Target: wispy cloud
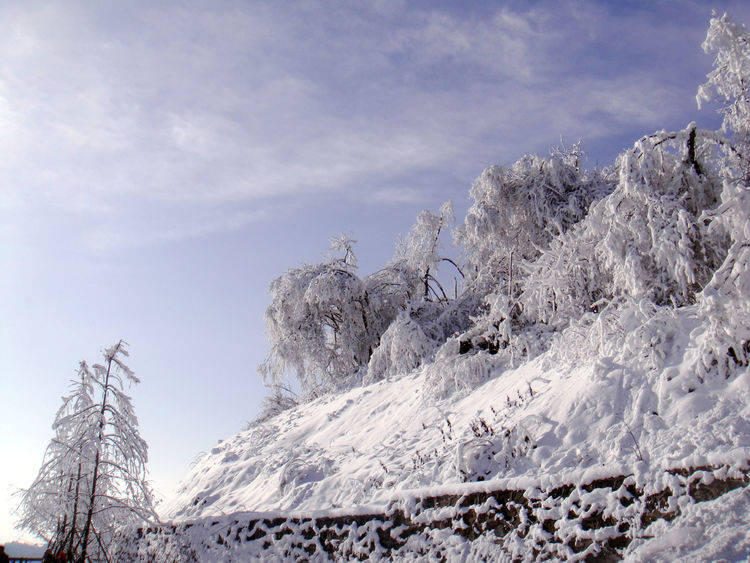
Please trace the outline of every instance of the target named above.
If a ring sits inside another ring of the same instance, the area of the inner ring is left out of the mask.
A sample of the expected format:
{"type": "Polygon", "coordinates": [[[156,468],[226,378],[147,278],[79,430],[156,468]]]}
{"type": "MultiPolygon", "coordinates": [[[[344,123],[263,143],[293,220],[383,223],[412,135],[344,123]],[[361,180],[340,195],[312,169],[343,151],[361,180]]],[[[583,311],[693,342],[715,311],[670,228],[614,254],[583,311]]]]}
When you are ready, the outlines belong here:
{"type": "MultiPolygon", "coordinates": [[[[78,215],[81,241],[96,246],[116,245],[129,238],[111,225],[134,225],[144,243],[204,235],[267,217],[270,209],[296,194],[355,193],[367,185],[371,205],[420,200],[420,187],[396,190],[421,173],[478,174],[480,164],[512,158],[553,143],[560,136],[606,137],[616,128],[647,128],[684,114],[693,104],[691,95],[681,97],[674,85],[694,66],[706,65],[695,43],[690,54],[676,53],[683,35],[695,32],[692,20],[673,23],[648,10],[676,11],[668,4],[618,15],[602,5],[536,3],[532,9],[504,7],[466,10],[385,2],[371,4],[262,2],[249,4],[221,3],[206,7],[158,4],[108,6],[6,4],[0,11],[0,209],[11,223],[40,212],[78,215]],[[638,59],[649,54],[672,63],[667,72],[638,59]],[[613,30],[638,42],[613,39],[613,30]]],[[[682,11],[701,12],[696,5],[682,11]]]]}
{"type": "Polygon", "coordinates": [[[368,194],[366,199],[369,203],[384,204],[402,204],[407,203],[411,204],[422,203],[427,200],[423,191],[411,188],[400,189],[396,188],[385,188],[379,190],[373,191],[368,194]]]}

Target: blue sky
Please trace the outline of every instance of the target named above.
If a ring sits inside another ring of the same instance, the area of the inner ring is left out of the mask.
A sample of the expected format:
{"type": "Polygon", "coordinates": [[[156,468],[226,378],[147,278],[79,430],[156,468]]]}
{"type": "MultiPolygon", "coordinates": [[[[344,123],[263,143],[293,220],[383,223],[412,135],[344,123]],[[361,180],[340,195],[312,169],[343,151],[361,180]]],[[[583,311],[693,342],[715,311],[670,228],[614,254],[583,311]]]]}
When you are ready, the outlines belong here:
{"type": "Polygon", "coordinates": [[[269,282],[289,267],[321,258],[330,236],[346,231],[357,239],[360,267],[366,274],[387,262],[398,234],[406,232],[419,211],[453,199],[460,219],[468,204],[468,188],[484,167],[583,138],[590,165],[605,165],[641,135],[660,129],[678,129],[695,119],[701,127],[719,127],[713,108],[697,109],[694,95],[712,62],[700,49],[712,7],[750,23],[750,9],[742,2],[380,2],[190,2],[150,3],[4,2],[0,8],[0,319],[0,450],[5,461],[0,468],[0,542],[12,539],[9,490],[29,484],[38,468],[58,403],[79,360],[97,361],[101,349],[122,337],[131,342],[132,366],[143,383],[132,391],[143,434],[151,446],[151,471],[157,489],[166,493],[197,455],[256,416],[263,392],[254,368],[266,355],[262,316],[269,282]]]}

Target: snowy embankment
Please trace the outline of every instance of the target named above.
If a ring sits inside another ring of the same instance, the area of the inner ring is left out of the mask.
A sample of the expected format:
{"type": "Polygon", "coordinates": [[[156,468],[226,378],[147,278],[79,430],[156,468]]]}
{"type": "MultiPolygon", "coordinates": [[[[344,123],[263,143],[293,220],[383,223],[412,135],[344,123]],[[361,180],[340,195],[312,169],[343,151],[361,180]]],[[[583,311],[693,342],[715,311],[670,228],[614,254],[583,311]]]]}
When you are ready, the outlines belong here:
{"type": "Polygon", "coordinates": [[[617,560],[625,551],[652,559],[682,546],[675,539],[694,539],[687,546],[733,559],[741,558],[750,543],[740,508],[747,501],[750,463],[675,468],[656,475],[642,472],[646,464],[638,463],[633,474],[610,476],[606,469],[563,476],[567,484],[561,484],[560,476],[506,479],[417,490],[397,495],[385,510],[335,510],[301,513],[238,513],[122,533],[118,538],[118,556],[124,560],[167,560],[198,561],[391,559],[472,560],[497,560],[501,552],[515,560],[562,558],[569,560],[617,560]],[[663,539],[643,535],[640,531],[680,517],[679,526],[672,526],[663,539]],[[718,505],[734,516],[720,534],[715,534],[716,523],[705,517],[715,512],[718,505]],[[695,526],[684,526],[697,518],[713,536],[701,536],[695,526]]]}
{"type": "MultiPolygon", "coordinates": [[[[750,370],[743,368],[730,377],[695,378],[710,321],[699,306],[656,310],[635,305],[622,306],[615,315],[590,315],[563,332],[546,353],[515,369],[496,367],[484,384],[470,392],[441,399],[434,393],[436,369],[449,370],[451,378],[459,376],[478,355],[457,355],[449,361],[431,361],[411,373],[296,407],[219,443],[194,466],[174,497],[160,507],[163,519],[181,522],[245,511],[293,511],[301,514],[341,507],[348,509],[367,504],[369,511],[383,510],[399,491],[419,488],[421,495],[461,492],[473,481],[502,479],[505,488],[524,488],[546,475],[561,484],[608,475],[632,474],[637,466],[642,481],[676,467],[742,463],[750,458],[750,370]]],[[[686,556],[697,548],[706,557],[714,544],[718,553],[727,546],[719,535],[700,541],[691,529],[714,530],[724,525],[746,552],[750,541],[739,531],[750,524],[746,491],[732,493],[724,510],[712,506],[718,502],[680,506],[681,516],[671,523],[657,522],[646,531],[633,528],[633,547],[652,559],[662,547],[686,556]],[[669,542],[654,545],[637,538],[648,535],[664,536],[669,542]]],[[[491,355],[481,361],[492,366],[491,355]]]]}
{"type": "MultiPolygon", "coordinates": [[[[649,559],[750,557],[746,464],[750,457],[750,210],[747,88],[748,32],[724,18],[712,18],[705,49],[718,49],[716,70],[701,89],[703,99],[714,89],[731,103],[723,110],[730,137],[689,124],[684,130],[646,135],[619,156],[613,167],[589,172],[581,169],[578,148],[546,157],[526,155],[510,167],[489,166],[471,187],[474,202],[453,235],[463,254],[463,292],[450,299],[434,276],[444,259],[439,252],[440,234],[454,216],[449,204],[438,215],[425,211],[384,268],[360,279],[350,237],[334,238],[330,257],[324,263],[291,269],[271,283],[272,301],[265,316],[271,350],[259,371],[274,392],[271,404],[277,414],[218,444],[194,466],[175,495],[160,508],[162,516],[178,524],[173,545],[199,545],[213,525],[232,527],[238,547],[252,541],[263,515],[241,526],[232,515],[248,510],[275,513],[264,532],[281,541],[285,524],[338,508],[349,520],[333,548],[336,554],[380,555],[376,534],[382,548],[404,530],[385,533],[393,499],[405,494],[418,504],[437,495],[454,499],[441,506],[452,527],[442,527],[440,514],[410,552],[408,543],[395,548],[398,556],[416,556],[424,549],[457,557],[496,557],[499,551],[531,559],[556,541],[565,548],[551,555],[568,558],[580,539],[595,542],[586,557],[612,547],[612,555],[649,559]],[[476,486],[515,491],[508,502],[470,507],[490,514],[491,525],[469,539],[456,530],[464,496],[476,486]],[[677,480],[697,471],[705,486],[730,476],[732,485],[704,494],[677,480]],[[286,375],[295,375],[307,401],[297,406],[283,392],[286,375]],[[623,480],[591,496],[584,481],[601,477],[623,480]],[[595,543],[614,534],[621,534],[615,546],[595,543]],[[365,532],[352,514],[362,515],[365,532]],[[597,526],[586,519],[597,513],[597,526]]],[[[403,503],[404,525],[422,525],[423,512],[403,503]]],[[[331,534],[316,527],[317,520],[289,534],[320,534],[320,542],[331,542],[331,534]]]]}

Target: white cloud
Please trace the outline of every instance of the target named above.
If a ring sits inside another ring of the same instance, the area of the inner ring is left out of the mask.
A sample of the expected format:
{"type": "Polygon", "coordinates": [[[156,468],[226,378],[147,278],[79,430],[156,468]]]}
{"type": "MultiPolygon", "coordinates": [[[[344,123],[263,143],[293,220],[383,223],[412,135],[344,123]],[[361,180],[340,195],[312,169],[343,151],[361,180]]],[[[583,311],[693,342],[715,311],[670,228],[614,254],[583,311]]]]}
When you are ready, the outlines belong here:
{"type": "MultiPolygon", "coordinates": [[[[547,147],[562,135],[596,138],[623,127],[647,127],[692,108],[692,95],[683,100],[660,82],[663,73],[624,54],[602,50],[612,29],[643,34],[637,47],[643,53],[677,39],[680,29],[671,24],[670,37],[658,37],[661,23],[643,13],[615,17],[601,7],[586,10],[578,5],[539,4],[532,10],[474,11],[423,9],[383,2],[373,7],[337,3],[255,4],[199,10],[185,6],[99,7],[51,4],[42,8],[6,7],[0,13],[0,126],[0,191],[0,208],[14,210],[10,222],[43,212],[95,217],[77,223],[83,241],[116,244],[128,238],[110,225],[139,224],[139,239],[163,241],[215,232],[243,222],[232,217],[231,205],[266,209],[296,194],[355,192],[368,185],[370,203],[418,202],[422,187],[395,190],[427,170],[465,175],[478,174],[481,165],[547,147]],[[108,217],[106,235],[101,229],[101,213],[108,217]],[[162,217],[141,211],[156,206],[162,217]]],[[[703,59],[696,44],[695,53],[680,63],[686,68],[703,59]]]]}
{"type": "Polygon", "coordinates": [[[424,203],[427,199],[424,193],[416,189],[406,188],[401,189],[397,188],[384,188],[368,193],[366,199],[369,203],[384,204],[390,204],[392,205],[405,203],[410,204],[424,203]]]}

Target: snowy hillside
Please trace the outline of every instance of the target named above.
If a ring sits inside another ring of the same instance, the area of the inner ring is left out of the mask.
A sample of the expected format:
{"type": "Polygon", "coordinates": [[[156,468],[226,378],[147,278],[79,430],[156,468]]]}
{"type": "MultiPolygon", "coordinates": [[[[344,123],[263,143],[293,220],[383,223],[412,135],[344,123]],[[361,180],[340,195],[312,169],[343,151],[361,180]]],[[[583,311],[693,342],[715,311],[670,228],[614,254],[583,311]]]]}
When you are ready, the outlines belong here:
{"type": "MultiPolygon", "coordinates": [[[[496,372],[485,384],[459,398],[434,400],[427,386],[429,365],[401,378],[393,378],[292,409],[220,443],[193,468],[175,498],[162,508],[165,517],[178,520],[243,511],[306,510],[386,504],[398,490],[501,477],[552,475],[580,469],[606,467],[616,469],[633,467],[640,456],[652,470],[671,468],[689,459],[696,466],[709,460],[738,461],[750,460],[750,371],[746,368],[728,381],[722,378],[694,385],[696,351],[709,323],[694,306],[658,316],[611,320],[610,329],[618,328],[629,335],[623,338],[609,336],[604,349],[595,344],[602,335],[598,325],[571,327],[546,354],[516,369],[496,372]],[[649,324],[658,323],[667,345],[663,356],[655,361],[651,342],[639,342],[639,336],[649,324]],[[651,360],[659,363],[655,369],[643,369],[651,360]]],[[[747,511],[742,522],[750,523],[747,511]]]]}
{"type": "MultiPolygon", "coordinates": [[[[511,166],[490,166],[477,178],[470,193],[474,203],[453,233],[461,258],[444,257],[439,238],[454,218],[451,204],[420,214],[411,232],[397,246],[393,259],[378,272],[360,277],[350,237],[335,238],[327,261],[290,270],[272,282],[266,321],[271,351],[260,372],[272,392],[263,415],[244,431],[220,443],[194,465],[174,497],[161,506],[162,517],[178,522],[248,511],[383,510],[399,491],[440,487],[511,478],[575,479],[584,474],[656,476],[675,468],[745,468],[750,456],[750,120],[747,85],[750,75],[750,33],[725,18],[713,18],[704,48],[718,50],[717,67],[699,93],[706,100],[714,90],[726,100],[724,132],[700,130],[692,122],[682,130],[644,135],[608,169],[584,171],[580,147],[553,151],[549,157],[526,155],[511,166]],[[463,279],[446,292],[436,271],[447,262],[463,279]]],[[[669,553],[722,557],[730,536],[698,542],[690,529],[726,526],[737,549],[731,556],[750,556],[750,537],[737,531],[750,526],[746,489],[727,497],[727,511],[710,502],[697,510],[687,496],[672,514],[677,520],[627,524],[629,549],[640,550],[640,557],[669,559],[669,553]],[[669,541],[646,545],[641,539],[657,533],[669,541]]]]}
{"type": "Polygon", "coordinates": [[[162,507],[165,517],[180,519],[238,511],[288,509],[317,509],[386,502],[396,490],[487,478],[547,474],[604,465],[631,466],[640,456],[654,468],[668,468],[691,456],[697,461],[714,454],[737,459],[750,459],[750,372],[746,369],[728,382],[703,383],[691,392],[692,357],[702,324],[682,313],[670,354],[663,360],[665,368],[649,373],[633,365],[636,352],[625,347],[613,357],[586,352],[571,360],[561,350],[591,345],[573,337],[574,329],[554,349],[520,368],[499,373],[479,388],[458,399],[429,401],[423,369],[402,378],[394,378],[292,409],[220,443],[194,466],[177,495],[162,507]]]}

